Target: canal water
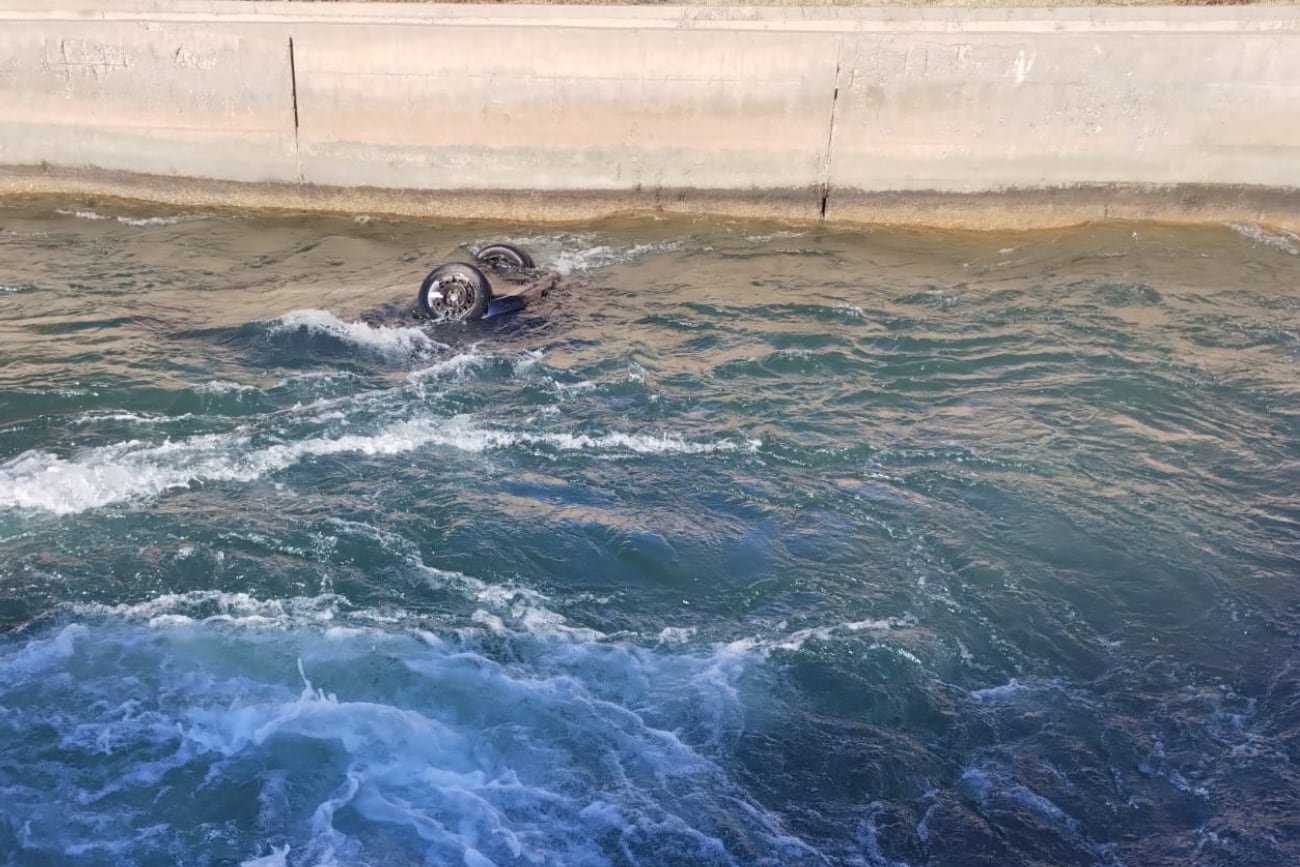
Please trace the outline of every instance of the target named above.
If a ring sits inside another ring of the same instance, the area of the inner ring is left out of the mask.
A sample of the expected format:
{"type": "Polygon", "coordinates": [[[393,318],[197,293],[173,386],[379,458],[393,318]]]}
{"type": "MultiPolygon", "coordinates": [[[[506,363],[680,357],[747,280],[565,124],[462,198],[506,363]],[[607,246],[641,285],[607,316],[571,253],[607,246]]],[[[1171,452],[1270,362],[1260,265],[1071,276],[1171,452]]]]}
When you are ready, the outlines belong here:
{"type": "Polygon", "coordinates": [[[1249,225],[1186,228],[1122,225],[1009,235],[834,229],[671,218],[550,227],[140,211],[118,203],[0,206],[0,865],[1055,865],[1277,865],[1300,862],[1300,237],[1249,225]],[[550,298],[512,318],[438,327],[364,320],[367,311],[410,298],[431,266],[500,238],[522,243],[565,280],[550,298]]]}

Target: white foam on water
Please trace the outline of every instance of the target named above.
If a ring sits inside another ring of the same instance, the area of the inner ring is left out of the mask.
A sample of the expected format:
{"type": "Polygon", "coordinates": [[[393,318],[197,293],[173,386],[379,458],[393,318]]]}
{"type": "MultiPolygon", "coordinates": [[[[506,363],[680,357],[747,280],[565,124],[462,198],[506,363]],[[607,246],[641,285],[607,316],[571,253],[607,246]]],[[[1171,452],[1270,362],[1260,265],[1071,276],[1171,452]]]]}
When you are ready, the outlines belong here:
{"type": "Polygon", "coordinates": [[[489,360],[489,356],[482,354],[474,347],[470,351],[458,353],[449,358],[443,359],[425,367],[413,371],[407,375],[408,382],[421,383],[431,379],[458,379],[463,377],[470,371],[481,366],[489,360]]]}
{"type": "Polygon", "coordinates": [[[804,237],[807,233],[802,231],[784,230],[763,234],[753,234],[745,235],[744,238],[747,242],[759,244],[764,243],[768,243],[775,240],[780,240],[804,237]]]}
{"type": "Polygon", "coordinates": [[[117,422],[149,427],[168,422],[191,418],[190,414],[175,416],[168,416],[152,413],[110,412],[92,412],[81,415],[72,420],[72,424],[92,426],[106,422],[117,422]]]}
{"type": "Polygon", "coordinates": [[[332,370],[326,369],[324,370],[314,370],[298,371],[285,375],[275,383],[275,387],[280,388],[289,387],[297,383],[323,381],[327,382],[339,379],[354,379],[358,378],[356,374],[349,371],[332,370]]]}
{"type": "Polygon", "coordinates": [[[1007,684],[970,691],[969,696],[977,701],[993,704],[1008,704],[1017,702],[1026,696],[1030,691],[1028,687],[1013,678],[1007,684]]]}
{"type": "Polygon", "coordinates": [[[254,392],[260,391],[259,387],[225,380],[211,380],[195,386],[195,391],[202,393],[221,395],[226,394],[254,392]]]}
{"type": "Polygon", "coordinates": [[[133,440],[87,449],[65,458],[43,450],[28,451],[0,465],[0,509],[35,509],[65,516],[122,501],[146,498],[214,482],[251,482],[290,467],[307,458],[352,453],[370,456],[402,455],[431,445],[450,447],[471,454],[526,445],[559,451],[588,451],[604,456],[677,454],[688,455],[758,449],[759,441],[720,440],[693,442],[671,433],[656,434],[539,432],[479,427],[466,416],[446,419],[423,417],[397,421],[374,432],[316,436],[268,445],[255,444],[253,435],[245,429],[160,442],[133,440]]]}
{"type": "Polygon", "coordinates": [[[750,650],[767,652],[775,649],[788,650],[800,650],[810,641],[826,642],[832,639],[863,632],[887,634],[892,631],[914,627],[916,623],[915,619],[910,617],[901,618],[871,619],[800,629],[785,634],[783,629],[778,629],[776,636],[770,637],[742,639],[740,645],[750,650]]]}
{"type": "Polygon", "coordinates": [[[210,592],[163,597],[133,606],[79,606],[68,610],[78,620],[46,636],[0,639],[0,788],[7,795],[0,813],[23,833],[17,858],[55,858],[94,849],[127,863],[154,851],[188,852],[196,821],[211,822],[204,834],[246,865],[364,863],[395,854],[446,864],[560,864],[657,863],[662,857],[693,864],[825,864],[825,856],[791,836],[730,777],[718,749],[743,728],[742,679],[748,659],[725,653],[672,653],[621,643],[595,632],[518,629],[508,606],[491,611],[492,628],[465,633],[410,614],[338,614],[338,599],[265,600],[210,592]]]}
{"type": "Polygon", "coordinates": [[[232,440],[229,436],[210,436],[153,446],[134,441],[91,449],[69,460],[45,451],[30,451],[0,465],[0,509],[35,509],[62,515],[75,513],[119,501],[159,494],[171,489],[184,487],[204,477],[245,475],[247,479],[256,478],[256,473],[242,472],[227,463],[232,440]]]}
{"type": "Polygon", "coordinates": [[[658,638],[661,643],[668,644],[685,644],[694,638],[698,630],[693,627],[665,627],[658,633],[658,638]]]}
{"type": "Polygon", "coordinates": [[[517,376],[522,376],[532,371],[544,362],[544,350],[538,350],[526,351],[522,356],[514,362],[514,371],[517,376]]]}
{"type": "Polygon", "coordinates": [[[87,628],[75,623],[63,627],[51,637],[34,640],[19,649],[6,662],[11,674],[23,677],[34,676],[48,670],[57,668],[73,654],[77,641],[87,636],[87,628]]]}
{"type": "Polygon", "coordinates": [[[288,844],[278,848],[272,848],[269,854],[248,859],[241,862],[241,867],[287,867],[287,857],[291,848],[288,844]]]}
{"type": "Polygon", "coordinates": [[[1258,225],[1249,224],[1230,223],[1226,225],[1243,237],[1262,245],[1295,256],[1300,256],[1300,236],[1286,231],[1271,232],[1258,225]]]}
{"type": "Polygon", "coordinates": [[[138,217],[103,215],[90,210],[72,209],[60,209],[55,212],[61,215],[91,221],[102,221],[113,220],[121,224],[133,227],[147,227],[166,226],[184,222],[207,219],[207,215],[197,214],[185,214],[162,217],[138,217]]]}
{"type": "MultiPolygon", "coordinates": [[[[595,236],[587,234],[578,235],[564,234],[563,235],[525,236],[505,240],[528,251],[538,265],[566,276],[612,265],[623,264],[648,255],[680,249],[681,243],[676,241],[638,244],[626,247],[621,247],[597,243],[595,236]]],[[[477,249],[492,241],[481,241],[466,246],[477,249]]]]}
{"type": "Polygon", "coordinates": [[[243,434],[209,434],[155,444],[134,440],[90,449],[66,459],[44,451],[30,451],[0,465],[0,509],[35,509],[61,515],[72,514],[114,503],[156,496],[166,492],[219,481],[249,482],[291,465],[306,456],[356,451],[369,454],[394,453],[416,447],[398,429],[385,435],[320,438],[250,449],[250,438],[243,434]]]}
{"type": "Polygon", "coordinates": [[[622,248],[605,245],[598,245],[576,250],[563,250],[546,264],[563,276],[618,264],[625,264],[648,255],[676,250],[682,246],[677,241],[666,243],[647,243],[622,248]]]}
{"type": "Polygon", "coordinates": [[[437,351],[447,349],[446,345],[433,340],[424,329],[410,327],[388,326],[373,326],[364,322],[345,322],[330,312],[318,309],[304,309],[289,312],[271,321],[272,333],[301,329],[335,338],[376,354],[396,358],[427,357],[437,351]]]}
{"type": "Polygon", "coordinates": [[[112,218],[87,210],[81,210],[59,209],[55,212],[64,216],[72,216],[82,220],[98,221],[107,220],[112,218]]]}
{"type": "Polygon", "coordinates": [[[639,454],[705,454],[719,452],[756,452],[761,446],[761,439],[691,442],[674,433],[654,434],[611,433],[599,435],[493,431],[483,431],[487,441],[493,445],[531,444],[547,446],[563,451],[591,451],[604,452],[627,451],[639,454]]]}
{"type": "Polygon", "coordinates": [[[119,216],[115,219],[120,223],[134,227],[144,227],[174,225],[187,219],[188,218],[178,216],[174,217],[161,217],[135,218],[119,216]]]}
{"type": "Polygon", "coordinates": [[[577,382],[569,383],[562,382],[555,380],[552,384],[553,390],[562,398],[570,397],[579,394],[596,390],[597,384],[589,380],[582,380],[577,382]]]}
{"type": "Polygon", "coordinates": [[[25,284],[0,284],[0,293],[10,294],[11,293],[20,293],[34,291],[36,287],[32,284],[23,283],[25,284]]]}
{"type": "MultiPolygon", "coordinates": [[[[205,590],[163,594],[141,602],[110,605],[98,603],[73,603],[68,607],[78,619],[97,621],[109,620],[129,624],[153,626],[172,626],[184,624],[220,624],[225,626],[263,630],[280,630],[308,626],[324,629],[336,621],[342,599],[330,594],[309,597],[294,597],[286,599],[261,599],[248,593],[205,590]]],[[[83,626],[75,625],[69,628],[85,630],[83,626]]]]}

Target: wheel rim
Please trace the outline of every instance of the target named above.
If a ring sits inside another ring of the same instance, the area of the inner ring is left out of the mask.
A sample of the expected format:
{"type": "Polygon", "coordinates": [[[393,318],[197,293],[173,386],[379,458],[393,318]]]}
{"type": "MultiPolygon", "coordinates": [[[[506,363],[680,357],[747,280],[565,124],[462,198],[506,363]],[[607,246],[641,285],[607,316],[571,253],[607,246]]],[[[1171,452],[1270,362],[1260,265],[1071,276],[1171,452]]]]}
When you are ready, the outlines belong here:
{"type": "Polygon", "coordinates": [[[430,285],[427,296],[427,307],[435,318],[461,318],[468,314],[474,306],[475,296],[474,288],[467,278],[457,275],[448,275],[430,285]]]}
{"type": "Polygon", "coordinates": [[[521,269],[534,267],[531,259],[526,252],[510,244],[500,243],[496,244],[490,244],[482,248],[475,254],[475,258],[482,263],[498,269],[521,269]]]}

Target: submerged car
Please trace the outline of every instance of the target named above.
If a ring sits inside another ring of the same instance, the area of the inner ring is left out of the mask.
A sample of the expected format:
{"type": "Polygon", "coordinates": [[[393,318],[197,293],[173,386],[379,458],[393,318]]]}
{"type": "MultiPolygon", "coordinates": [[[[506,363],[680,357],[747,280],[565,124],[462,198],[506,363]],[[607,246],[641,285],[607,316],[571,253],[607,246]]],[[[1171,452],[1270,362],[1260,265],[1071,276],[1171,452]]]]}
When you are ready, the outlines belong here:
{"type": "Polygon", "coordinates": [[[501,242],[486,245],[475,252],[473,262],[451,262],[440,265],[429,272],[421,284],[412,314],[415,318],[437,322],[464,321],[490,318],[518,311],[542,297],[558,284],[559,274],[551,270],[538,268],[529,253],[512,244],[501,242]]]}

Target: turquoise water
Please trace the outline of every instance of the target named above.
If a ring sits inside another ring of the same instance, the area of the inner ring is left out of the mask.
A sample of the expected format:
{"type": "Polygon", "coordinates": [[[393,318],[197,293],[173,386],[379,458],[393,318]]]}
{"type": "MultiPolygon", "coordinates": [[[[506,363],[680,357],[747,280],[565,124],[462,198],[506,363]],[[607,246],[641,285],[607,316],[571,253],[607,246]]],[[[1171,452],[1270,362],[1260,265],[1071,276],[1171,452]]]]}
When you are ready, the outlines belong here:
{"type": "Polygon", "coordinates": [[[239,217],[46,204],[0,209],[0,865],[1274,865],[1300,862],[1300,631],[1300,238],[1247,225],[1190,229],[1119,226],[1005,236],[801,228],[690,220],[624,221],[555,229],[295,217],[239,217]],[[498,237],[520,241],[567,278],[554,296],[514,319],[428,329],[362,322],[367,310],[410,297],[431,265],[498,237]]]}

